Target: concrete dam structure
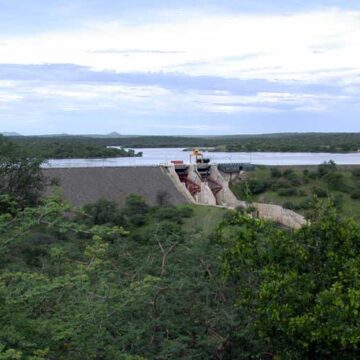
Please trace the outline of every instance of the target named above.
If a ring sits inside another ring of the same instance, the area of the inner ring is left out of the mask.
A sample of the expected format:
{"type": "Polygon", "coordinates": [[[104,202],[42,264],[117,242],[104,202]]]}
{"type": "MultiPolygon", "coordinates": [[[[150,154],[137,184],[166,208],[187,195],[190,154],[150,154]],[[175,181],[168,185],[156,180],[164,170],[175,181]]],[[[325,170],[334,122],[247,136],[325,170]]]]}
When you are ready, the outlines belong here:
{"type": "MultiPolygon", "coordinates": [[[[170,205],[194,204],[225,207],[231,209],[248,206],[245,202],[238,200],[229,187],[229,179],[240,175],[242,168],[238,166],[228,166],[213,164],[184,164],[180,163],[157,166],[129,167],[117,167],[67,168],[61,168],[43,169],[44,173],[48,178],[57,180],[61,195],[74,206],[77,207],[103,199],[111,200],[123,206],[128,195],[133,193],[141,196],[151,205],[157,205],[160,194],[166,194],[166,200],[170,205]]],[[[274,221],[283,225],[294,228],[300,228],[306,221],[301,215],[276,205],[254,203],[255,211],[254,216],[274,221]]],[[[49,188],[46,194],[50,194],[53,190],[49,188]]]]}
{"type": "MultiPolygon", "coordinates": [[[[87,168],[63,168],[43,169],[44,174],[51,179],[57,180],[60,190],[61,195],[74,206],[78,207],[86,204],[95,202],[100,199],[106,199],[117,202],[122,207],[128,195],[133,193],[138,194],[144,198],[149,204],[156,205],[157,201],[157,197],[160,192],[166,192],[169,203],[175,205],[184,204],[188,204],[189,200],[178,190],[171,179],[164,172],[161,167],[109,167],[101,168],[97,167],[87,168]]],[[[48,189],[46,194],[50,194],[54,190],[48,189]]]]}

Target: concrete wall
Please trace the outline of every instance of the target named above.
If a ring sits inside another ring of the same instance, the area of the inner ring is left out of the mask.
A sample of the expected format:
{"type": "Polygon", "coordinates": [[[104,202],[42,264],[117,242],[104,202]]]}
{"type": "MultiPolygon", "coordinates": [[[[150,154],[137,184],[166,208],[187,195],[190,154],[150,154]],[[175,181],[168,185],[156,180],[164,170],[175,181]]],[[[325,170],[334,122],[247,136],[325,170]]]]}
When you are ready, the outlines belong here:
{"type": "Polygon", "coordinates": [[[233,207],[235,208],[239,206],[244,206],[244,202],[238,200],[229,187],[229,182],[218,169],[217,165],[212,165],[211,167],[210,176],[222,186],[222,190],[218,192],[215,196],[217,201],[217,204],[220,205],[228,207],[233,207]]]}
{"type": "Polygon", "coordinates": [[[199,193],[194,196],[196,203],[198,203],[204,205],[210,205],[214,206],[218,204],[217,203],[216,199],[209,186],[206,182],[202,181],[201,177],[197,171],[196,166],[197,165],[190,165],[189,167],[188,174],[188,178],[200,186],[200,193],[199,193]]]}
{"type": "MultiPolygon", "coordinates": [[[[168,199],[170,204],[187,204],[191,202],[176,187],[168,175],[159,167],[106,167],[104,168],[69,168],[47,169],[43,170],[47,177],[58,179],[63,197],[75,206],[80,206],[88,203],[92,203],[101,198],[111,200],[123,205],[127,196],[132,193],[140,194],[150,205],[156,205],[157,199],[157,194],[161,191],[166,191],[169,195],[168,199]]],[[[52,190],[48,189],[47,194],[51,194],[52,190]]]]}
{"type": "Polygon", "coordinates": [[[266,220],[270,220],[283,225],[290,228],[297,229],[301,228],[306,222],[304,216],[293,211],[282,207],[278,205],[257,203],[255,203],[252,205],[256,208],[258,217],[266,220]]]}
{"type": "Polygon", "coordinates": [[[169,177],[178,191],[186,198],[189,203],[196,204],[196,202],[194,198],[190,193],[186,187],[185,183],[181,182],[179,177],[175,170],[175,166],[174,165],[170,165],[168,166],[162,166],[161,168],[165,174],[169,177]]]}

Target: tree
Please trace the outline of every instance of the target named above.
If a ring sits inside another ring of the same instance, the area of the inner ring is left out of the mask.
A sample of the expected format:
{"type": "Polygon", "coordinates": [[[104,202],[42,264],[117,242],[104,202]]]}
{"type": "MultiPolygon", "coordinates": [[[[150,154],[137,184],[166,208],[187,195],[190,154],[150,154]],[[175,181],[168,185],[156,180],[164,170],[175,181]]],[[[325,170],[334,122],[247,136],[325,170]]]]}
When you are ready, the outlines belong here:
{"type": "Polygon", "coordinates": [[[243,324],[238,333],[238,340],[252,345],[251,353],[262,359],[352,359],[360,357],[360,228],[352,219],[340,218],[331,204],[316,203],[311,218],[311,223],[294,232],[278,229],[268,223],[236,213],[218,228],[218,239],[225,248],[222,258],[223,272],[227,280],[237,288],[237,299],[238,315],[243,324]]]}
{"type": "Polygon", "coordinates": [[[41,170],[41,166],[43,159],[35,157],[18,147],[0,137],[0,193],[7,194],[18,202],[19,206],[23,208],[37,204],[46,185],[46,180],[41,170]]]}

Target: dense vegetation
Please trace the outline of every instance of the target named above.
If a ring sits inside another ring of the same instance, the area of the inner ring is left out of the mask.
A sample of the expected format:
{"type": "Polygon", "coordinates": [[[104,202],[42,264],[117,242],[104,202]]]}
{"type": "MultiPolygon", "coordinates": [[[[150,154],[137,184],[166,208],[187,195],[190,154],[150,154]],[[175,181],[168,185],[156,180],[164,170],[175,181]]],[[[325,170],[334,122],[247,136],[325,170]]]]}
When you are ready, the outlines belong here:
{"type": "Polygon", "coordinates": [[[291,133],[287,134],[245,135],[217,136],[189,137],[167,136],[136,136],[109,138],[105,137],[101,138],[80,136],[34,137],[12,137],[13,141],[25,145],[38,144],[42,144],[46,145],[55,143],[60,144],[90,144],[103,147],[110,146],[122,146],[128,148],[167,147],[214,147],[216,151],[245,151],[256,152],[261,151],[278,152],[357,152],[360,148],[360,133],[291,133]]]}
{"type": "Polygon", "coordinates": [[[10,141],[20,147],[25,151],[33,156],[44,159],[61,159],[84,158],[103,158],[126,157],[142,156],[142,153],[137,153],[133,150],[126,150],[122,148],[109,148],[105,145],[88,142],[84,142],[73,139],[70,141],[62,141],[61,138],[37,138],[27,137],[21,138],[21,140],[11,137],[10,141]]]}
{"type": "Polygon", "coordinates": [[[233,191],[238,197],[243,199],[250,195],[251,200],[260,202],[277,204],[304,214],[308,211],[312,209],[312,198],[315,196],[319,198],[332,198],[334,204],[340,212],[346,215],[355,217],[360,222],[360,168],[357,166],[339,166],[332,162],[322,164],[318,167],[312,166],[272,167],[258,166],[254,172],[247,173],[245,181],[239,179],[232,182],[231,187],[233,191]]]}
{"type": "MultiPolygon", "coordinates": [[[[340,215],[330,200],[313,201],[309,224],[296,231],[280,228],[271,223],[249,217],[246,213],[213,207],[169,206],[160,193],[158,206],[150,207],[138,195],[129,195],[124,209],[105,199],[76,210],[55,196],[45,199],[40,196],[46,179],[36,177],[38,168],[34,165],[20,168],[28,183],[24,189],[9,187],[9,172],[16,172],[22,159],[13,145],[4,144],[1,163],[7,163],[6,172],[0,172],[0,184],[7,183],[0,191],[0,359],[6,360],[163,359],[215,359],[220,360],[243,359],[357,359],[360,355],[360,229],[357,223],[340,215]]],[[[333,172],[334,164],[327,164],[318,170],[324,177],[333,172]]]]}

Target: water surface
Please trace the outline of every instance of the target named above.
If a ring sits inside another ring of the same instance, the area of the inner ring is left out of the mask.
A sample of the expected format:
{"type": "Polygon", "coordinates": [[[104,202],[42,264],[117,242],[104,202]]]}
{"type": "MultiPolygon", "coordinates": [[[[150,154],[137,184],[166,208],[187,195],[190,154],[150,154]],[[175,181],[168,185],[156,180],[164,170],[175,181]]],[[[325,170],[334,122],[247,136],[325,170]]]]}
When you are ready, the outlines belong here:
{"type": "MultiPolygon", "coordinates": [[[[204,156],[210,158],[212,163],[250,163],[258,165],[318,165],[326,161],[332,160],[341,165],[360,165],[360,153],[350,153],[344,154],[334,153],[294,153],[256,152],[252,153],[246,152],[204,152],[204,156]]],[[[143,157],[133,157],[97,159],[68,159],[50,160],[42,166],[47,167],[58,168],[71,167],[115,167],[138,166],[151,166],[164,164],[168,164],[172,160],[183,160],[186,164],[190,162],[191,151],[183,151],[183,148],[144,148],[135,150],[138,152],[143,152],[143,157]]]]}

